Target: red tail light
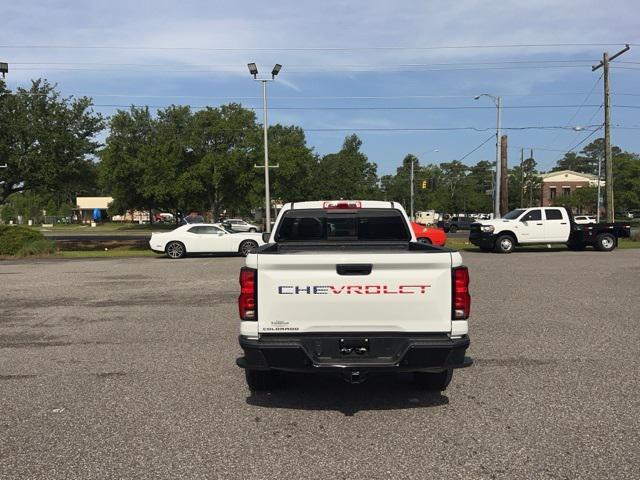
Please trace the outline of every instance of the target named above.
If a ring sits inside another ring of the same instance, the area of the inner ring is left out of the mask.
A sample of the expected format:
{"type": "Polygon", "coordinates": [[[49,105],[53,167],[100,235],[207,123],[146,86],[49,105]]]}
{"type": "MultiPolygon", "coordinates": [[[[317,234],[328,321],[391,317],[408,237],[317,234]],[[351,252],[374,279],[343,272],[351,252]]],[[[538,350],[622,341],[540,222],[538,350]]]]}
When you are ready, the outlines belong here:
{"type": "Polygon", "coordinates": [[[456,320],[467,319],[470,314],[470,309],[471,299],[468,288],[469,284],[469,275],[467,267],[463,266],[453,268],[453,276],[452,280],[453,286],[453,298],[452,319],[456,320]]]}
{"type": "Polygon", "coordinates": [[[241,289],[240,290],[240,294],[238,299],[239,315],[242,320],[253,321],[257,320],[257,307],[256,303],[257,293],[257,271],[254,269],[246,267],[242,267],[240,272],[239,281],[241,289]]]}

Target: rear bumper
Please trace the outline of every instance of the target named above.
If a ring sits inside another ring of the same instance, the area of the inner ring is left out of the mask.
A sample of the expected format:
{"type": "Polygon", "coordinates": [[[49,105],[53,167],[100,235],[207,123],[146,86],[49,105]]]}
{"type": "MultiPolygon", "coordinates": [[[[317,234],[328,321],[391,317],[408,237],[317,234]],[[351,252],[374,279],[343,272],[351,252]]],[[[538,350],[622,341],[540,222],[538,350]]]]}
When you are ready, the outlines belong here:
{"type": "Polygon", "coordinates": [[[334,334],[315,334],[292,336],[264,335],[258,339],[250,339],[243,336],[238,337],[245,355],[235,362],[242,368],[262,370],[277,370],[299,372],[311,372],[344,373],[349,371],[368,372],[435,372],[447,369],[469,367],[472,363],[472,359],[464,355],[471,341],[467,335],[457,339],[451,339],[445,334],[426,335],[414,334],[400,335],[391,333],[366,335],[358,333],[338,335],[334,334]],[[355,353],[341,354],[340,349],[341,341],[358,343],[366,340],[368,351],[360,355],[355,353]]]}

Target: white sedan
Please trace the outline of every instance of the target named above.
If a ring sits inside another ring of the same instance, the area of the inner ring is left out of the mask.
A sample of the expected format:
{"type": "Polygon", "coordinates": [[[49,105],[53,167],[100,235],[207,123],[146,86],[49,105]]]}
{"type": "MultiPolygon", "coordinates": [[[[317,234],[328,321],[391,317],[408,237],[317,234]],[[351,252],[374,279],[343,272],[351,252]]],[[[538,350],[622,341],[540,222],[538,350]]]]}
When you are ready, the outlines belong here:
{"type": "Polygon", "coordinates": [[[596,224],[596,218],[591,216],[581,215],[577,216],[574,216],[574,222],[577,224],[596,224]]]}
{"type": "Polygon", "coordinates": [[[164,253],[171,258],[176,259],[181,258],[188,254],[217,253],[239,253],[245,256],[257,249],[260,245],[264,244],[261,233],[230,233],[219,225],[202,223],[184,225],[170,232],[153,232],[149,244],[153,252],[164,253]]]}

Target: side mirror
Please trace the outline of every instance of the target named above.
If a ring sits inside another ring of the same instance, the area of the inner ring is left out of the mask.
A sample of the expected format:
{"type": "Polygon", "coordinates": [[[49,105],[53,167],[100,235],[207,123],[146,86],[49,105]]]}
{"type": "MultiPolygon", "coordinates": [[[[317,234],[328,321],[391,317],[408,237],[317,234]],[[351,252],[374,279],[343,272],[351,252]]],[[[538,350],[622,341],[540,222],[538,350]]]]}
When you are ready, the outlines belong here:
{"type": "Polygon", "coordinates": [[[263,232],[262,234],[262,238],[263,242],[268,243],[271,235],[269,232],[263,232]]]}

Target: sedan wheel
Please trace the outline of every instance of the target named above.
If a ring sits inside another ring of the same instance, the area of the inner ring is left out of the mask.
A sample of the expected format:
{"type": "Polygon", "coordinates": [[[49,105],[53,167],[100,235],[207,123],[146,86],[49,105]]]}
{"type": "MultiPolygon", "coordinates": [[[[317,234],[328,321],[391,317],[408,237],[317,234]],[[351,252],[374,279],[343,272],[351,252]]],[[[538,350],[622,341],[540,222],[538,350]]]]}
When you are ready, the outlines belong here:
{"type": "Polygon", "coordinates": [[[169,257],[173,259],[178,259],[184,257],[186,252],[184,245],[182,243],[175,241],[168,243],[166,248],[166,252],[169,257]]]}
{"type": "Polygon", "coordinates": [[[432,242],[429,238],[423,237],[417,239],[418,242],[430,245],[432,244],[432,242]]]}
{"type": "Polygon", "coordinates": [[[254,252],[258,247],[258,243],[252,240],[246,240],[241,243],[239,247],[239,251],[243,256],[247,256],[249,254],[254,252]]]}
{"type": "Polygon", "coordinates": [[[258,231],[254,228],[250,228],[249,231],[249,232],[254,233],[258,231]]]}

